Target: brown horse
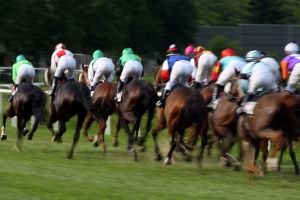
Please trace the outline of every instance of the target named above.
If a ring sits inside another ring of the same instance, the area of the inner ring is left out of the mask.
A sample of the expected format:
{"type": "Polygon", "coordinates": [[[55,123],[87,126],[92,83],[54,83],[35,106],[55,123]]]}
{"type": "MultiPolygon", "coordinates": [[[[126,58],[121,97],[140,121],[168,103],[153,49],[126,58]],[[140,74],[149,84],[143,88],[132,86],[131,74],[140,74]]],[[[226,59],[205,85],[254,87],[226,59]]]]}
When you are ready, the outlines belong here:
{"type": "MultiPolygon", "coordinates": [[[[94,143],[94,146],[98,146],[99,142],[103,148],[104,153],[106,151],[106,147],[104,137],[105,130],[107,125],[106,126],[106,122],[109,116],[113,114],[116,110],[116,108],[114,100],[114,96],[116,88],[116,84],[107,82],[103,82],[105,83],[99,83],[96,87],[94,91],[94,93],[92,97],[92,110],[93,108],[95,114],[94,118],[89,112],[85,121],[85,122],[83,130],[83,135],[90,141],[94,143]],[[89,137],[88,130],[95,119],[98,122],[99,126],[99,130],[94,138],[89,137]]],[[[80,80],[82,82],[85,84],[89,85],[88,74],[88,65],[82,65],[83,71],[80,80]]]]}
{"type": "MultiPolygon", "coordinates": [[[[206,142],[207,137],[206,133],[207,125],[207,110],[204,101],[203,97],[194,88],[178,87],[172,91],[170,95],[166,98],[165,107],[158,109],[158,118],[156,127],[152,133],[155,145],[155,155],[157,160],[160,160],[162,157],[157,141],[158,132],[168,126],[168,131],[171,138],[171,146],[164,164],[171,164],[171,160],[173,152],[176,146],[183,143],[184,132],[186,128],[193,127],[197,134],[201,134],[202,143],[200,149],[198,160],[202,160],[204,149],[206,142]],[[178,138],[179,135],[179,141],[178,138]]],[[[189,155],[187,158],[189,159],[189,155]]]]}
{"type": "Polygon", "coordinates": [[[19,86],[18,90],[9,106],[7,110],[3,115],[3,124],[1,138],[3,141],[7,138],[5,130],[6,122],[7,117],[13,118],[11,117],[17,116],[17,126],[18,130],[16,148],[21,151],[22,145],[22,139],[23,135],[25,136],[29,131],[25,129],[26,123],[30,120],[31,116],[34,116],[34,123],[32,129],[28,135],[28,139],[31,140],[35,131],[37,130],[38,124],[44,120],[45,115],[46,111],[45,107],[47,99],[46,94],[38,87],[30,83],[23,82],[19,86]]]}
{"type": "Polygon", "coordinates": [[[153,118],[155,109],[155,104],[158,99],[156,92],[151,84],[143,80],[133,80],[126,84],[123,89],[122,96],[122,102],[117,105],[117,111],[119,118],[119,120],[117,125],[117,129],[116,138],[121,127],[123,127],[128,136],[128,141],[129,143],[128,150],[134,152],[134,159],[137,160],[137,154],[135,150],[134,143],[136,142],[144,148],[144,143],[146,139],[147,135],[151,128],[153,118]],[[142,117],[147,111],[148,115],[146,126],[146,130],[144,134],[139,138],[138,134],[142,117]],[[129,124],[132,123],[133,125],[130,131],[129,124]]]}
{"type": "MultiPolygon", "coordinates": [[[[230,91],[226,91],[220,96],[218,104],[215,109],[211,114],[210,120],[210,124],[213,131],[215,137],[215,141],[218,145],[222,160],[225,159],[225,166],[230,166],[231,162],[230,161],[232,157],[229,153],[231,148],[235,143],[237,135],[237,117],[236,110],[239,106],[241,102],[242,98],[242,92],[237,84],[228,83],[230,84],[225,87],[227,88],[231,88],[230,91]]],[[[266,146],[266,140],[261,143],[263,154],[263,160],[266,161],[268,153],[266,146]]],[[[240,154],[237,160],[234,164],[237,164],[238,164],[242,157],[242,151],[240,151],[240,154]]],[[[257,160],[259,151],[260,150],[256,151],[255,160],[257,160]]],[[[257,147],[259,149],[259,142],[257,147]]],[[[235,167],[239,167],[238,165],[235,167]]]]}
{"type": "Polygon", "coordinates": [[[92,105],[89,88],[85,84],[72,81],[70,81],[58,86],[55,98],[51,103],[50,108],[51,112],[50,119],[48,123],[48,127],[51,132],[53,136],[52,141],[57,142],[55,141],[60,141],[63,134],[66,130],[66,122],[69,121],[72,116],[77,115],[77,120],[75,133],[73,137],[73,141],[71,149],[67,154],[67,158],[72,158],[73,156],[74,149],[79,139],[79,134],[88,111],[89,112],[93,113],[92,109],[92,105]],[[59,131],[55,132],[53,128],[53,124],[57,121],[59,122],[59,131]]]}
{"type": "MultiPolygon", "coordinates": [[[[249,172],[252,174],[258,171],[255,165],[256,157],[258,154],[262,140],[269,140],[275,145],[272,153],[271,158],[275,157],[282,148],[286,139],[291,158],[295,167],[295,173],[299,175],[299,169],[293,149],[292,141],[295,140],[300,141],[299,133],[300,127],[299,123],[300,117],[299,113],[300,109],[300,97],[294,95],[290,95],[279,93],[270,93],[258,98],[252,115],[243,115],[238,118],[238,130],[241,141],[245,159],[248,161],[249,172]],[[249,153],[249,146],[254,145],[254,159],[250,158],[249,153]]],[[[236,81],[232,83],[238,88],[238,82],[236,81]]],[[[239,88],[237,91],[241,91],[239,88]]]]}
{"type": "MultiPolygon", "coordinates": [[[[157,64],[154,75],[154,88],[158,91],[163,87],[164,87],[166,83],[162,80],[161,73],[162,66],[163,62],[161,59],[157,59],[157,64]]],[[[197,90],[203,96],[205,104],[208,105],[210,102],[212,98],[212,95],[214,86],[214,82],[210,82],[209,84],[197,90]]],[[[189,137],[188,137],[186,142],[187,146],[184,146],[190,150],[194,148],[197,142],[198,136],[195,132],[194,128],[192,126],[189,130],[189,137]]],[[[207,144],[208,150],[209,154],[212,144],[210,141],[208,145],[207,144]]],[[[192,81],[190,82],[191,86],[193,84],[192,81]]],[[[181,144],[184,145],[185,145],[185,143],[181,144]]]]}

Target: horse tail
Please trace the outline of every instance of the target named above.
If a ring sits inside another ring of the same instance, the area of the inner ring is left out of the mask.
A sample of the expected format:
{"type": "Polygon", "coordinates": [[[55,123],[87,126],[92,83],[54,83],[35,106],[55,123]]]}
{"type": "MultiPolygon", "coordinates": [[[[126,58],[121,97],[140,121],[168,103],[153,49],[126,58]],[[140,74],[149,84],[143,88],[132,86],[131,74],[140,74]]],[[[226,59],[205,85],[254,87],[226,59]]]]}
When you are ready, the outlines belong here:
{"type": "Polygon", "coordinates": [[[33,86],[35,87],[31,104],[33,114],[38,122],[45,122],[46,120],[47,115],[48,117],[48,112],[46,108],[47,99],[47,95],[39,88],[37,86],[33,86]]]}
{"type": "Polygon", "coordinates": [[[81,87],[81,91],[83,92],[80,93],[81,95],[82,104],[84,108],[88,113],[89,111],[94,118],[95,118],[95,112],[92,105],[92,100],[90,94],[90,92],[86,85],[85,85],[82,83],[80,83],[81,87]]]}
{"type": "Polygon", "coordinates": [[[204,100],[202,99],[196,98],[196,96],[194,96],[188,103],[186,107],[184,108],[183,112],[184,116],[187,120],[192,122],[195,123],[199,122],[204,120],[207,114],[207,109],[206,111],[204,100]]]}

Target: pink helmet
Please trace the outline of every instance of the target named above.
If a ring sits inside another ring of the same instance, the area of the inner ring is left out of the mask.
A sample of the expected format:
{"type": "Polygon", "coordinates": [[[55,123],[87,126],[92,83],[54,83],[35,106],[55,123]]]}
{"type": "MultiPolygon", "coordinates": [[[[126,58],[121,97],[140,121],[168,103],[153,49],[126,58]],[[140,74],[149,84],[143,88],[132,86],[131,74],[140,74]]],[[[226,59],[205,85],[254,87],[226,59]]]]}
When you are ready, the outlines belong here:
{"type": "Polygon", "coordinates": [[[188,55],[193,53],[194,51],[194,46],[193,45],[189,45],[185,48],[184,53],[186,55],[188,55]]]}
{"type": "Polygon", "coordinates": [[[62,43],[60,43],[55,46],[55,50],[62,49],[66,49],[66,46],[62,43]]]}

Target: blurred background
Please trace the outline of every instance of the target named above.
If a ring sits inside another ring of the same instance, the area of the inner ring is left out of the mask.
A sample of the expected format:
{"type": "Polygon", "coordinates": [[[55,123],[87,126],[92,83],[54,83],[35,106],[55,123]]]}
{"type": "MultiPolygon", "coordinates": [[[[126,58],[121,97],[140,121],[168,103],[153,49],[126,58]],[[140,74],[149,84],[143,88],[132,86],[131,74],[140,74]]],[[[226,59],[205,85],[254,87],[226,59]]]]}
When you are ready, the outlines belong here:
{"type": "Polygon", "coordinates": [[[50,61],[50,57],[55,45],[60,42],[66,44],[67,48],[76,54],[78,65],[83,63],[87,64],[91,60],[90,56],[95,49],[101,49],[107,57],[111,57],[115,60],[119,57],[123,48],[130,47],[144,59],[146,72],[152,70],[152,60],[164,56],[166,50],[170,44],[175,43],[182,51],[188,44],[201,45],[211,50],[218,56],[221,50],[229,47],[234,48],[241,56],[247,51],[253,49],[259,49],[267,52],[278,59],[283,58],[283,48],[286,43],[300,38],[300,26],[296,25],[300,20],[300,0],[219,0],[215,1],[199,0],[88,0],[25,0],[11,0],[1,2],[0,11],[0,66],[10,66],[15,60],[16,55],[22,53],[37,67],[47,67],[50,61]]]}

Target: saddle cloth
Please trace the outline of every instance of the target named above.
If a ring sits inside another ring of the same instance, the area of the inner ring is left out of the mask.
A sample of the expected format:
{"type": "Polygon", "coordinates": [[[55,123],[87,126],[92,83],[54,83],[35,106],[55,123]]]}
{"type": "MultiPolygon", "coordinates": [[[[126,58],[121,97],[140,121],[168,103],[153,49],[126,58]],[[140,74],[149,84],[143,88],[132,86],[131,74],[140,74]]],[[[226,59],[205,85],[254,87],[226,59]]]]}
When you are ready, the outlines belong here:
{"type": "Polygon", "coordinates": [[[252,115],[254,114],[254,109],[256,105],[256,102],[250,101],[248,102],[247,102],[241,105],[242,107],[242,111],[247,114],[252,115]]]}

